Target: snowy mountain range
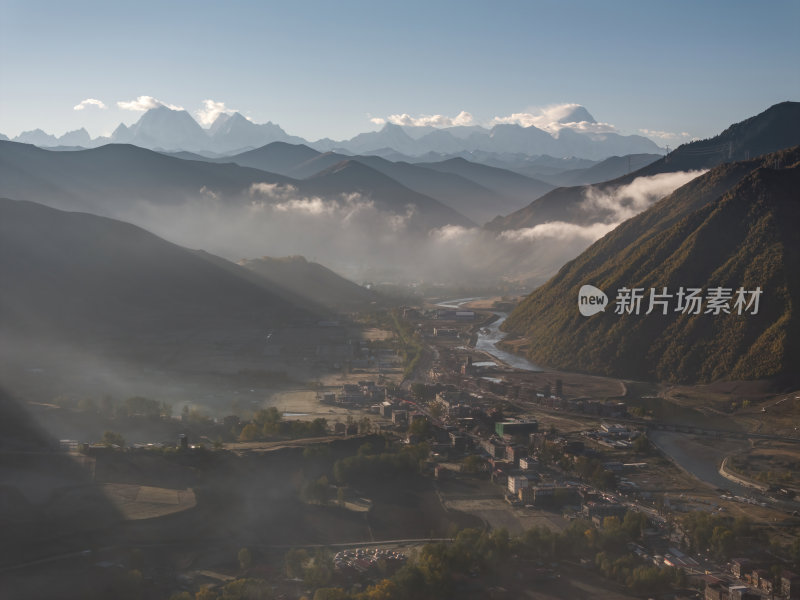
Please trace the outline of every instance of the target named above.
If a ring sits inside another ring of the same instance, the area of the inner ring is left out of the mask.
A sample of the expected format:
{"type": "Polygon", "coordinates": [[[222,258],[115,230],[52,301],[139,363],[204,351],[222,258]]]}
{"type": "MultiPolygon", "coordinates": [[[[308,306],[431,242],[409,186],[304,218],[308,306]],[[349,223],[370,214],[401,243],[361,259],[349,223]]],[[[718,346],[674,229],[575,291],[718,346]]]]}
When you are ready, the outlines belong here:
{"type": "Polygon", "coordinates": [[[147,111],[131,126],[120,124],[110,137],[91,138],[84,128],[57,137],[38,129],[22,133],[12,140],[44,147],[95,147],[110,143],[129,143],[145,148],[162,151],[186,151],[221,156],[257,148],[276,141],[306,145],[321,152],[334,151],[347,154],[403,155],[409,157],[417,157],[431,153],[445,156],[468,152],[485,152],[499,154],[519,154],[529,156],[576,157],[598,161],[610,156],[644,153],[662,153],[662,149],[646,137],[635,135],[626,136],[592,127],[597,122],[584,107],[578,106],[558,121],[565,126],[547,130],[536,127],[502,123],[489,128],[477,126],[458,126],[443,128],[408,126],[386,122],[379,131],[361,133],[348,140],[323,139],[313,142],[286,133],[279,125],[272,123],[256,124],[238,113],[221,115],[205,130],[187,111],[158,106],[147,111]]]}

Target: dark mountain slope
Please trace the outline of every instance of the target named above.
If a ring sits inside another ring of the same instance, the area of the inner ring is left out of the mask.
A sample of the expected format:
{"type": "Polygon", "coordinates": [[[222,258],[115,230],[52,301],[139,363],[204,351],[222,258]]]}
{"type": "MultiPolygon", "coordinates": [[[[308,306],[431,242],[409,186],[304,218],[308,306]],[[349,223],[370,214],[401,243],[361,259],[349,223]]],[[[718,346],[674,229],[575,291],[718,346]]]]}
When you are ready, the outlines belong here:
{"type": "Polygon", "coordinates": [[[731,126],[718,135],[708,139],[692,142],[682,145],[665,157],[640,170],[640,174],[650,174],[662,172],[708,168],[727,162],[743,160],[795,146],[800,143],[800,102],[787,101],[772,106],[763,112],[731,126]]]}
{"type": "Polygon", "coordinates": [[[422,167],[440,172],[458,175],[494,192],[501,194],[516,203],[525,204],[553,189],[552,184],[519,174],[508,170],[474,162],[461,158],[454,158],[433,163],[417,163],[422,167]]]}
{"type": "Polygon", "coordinates": [[[591,167],[565,171],[561,173],[554,173],[548,180],[559,186],[572,186],[589,185],[619,178],[638,170],[660,159],[662,155],[650,154],[635,154],[624,156],[612,156],[591,167]]]}
{"type": "Polygon", "coordinates": [[[88,214],[63,212],[33,203],[1,199],[0,204],[0,278],[4,283],[0,303],[0,327],[5,331],[78,341],[83,339],[168,337],[181,334],[193,335],[228,328],[238,331],[251,331],[304,315],[280,297],[204,259],[195,253],[165,241],[135,226],[88,214]]]}
{"type": "Polygon", "coordinates": [[[135,200],[143,200],[157,204],[178,204],[200,195],[203,188],[223,197],[234,197],[247,190],[252,183],[263,182],[286,184],[294,181],[289,178],[231,164],[216,164],[204,161],[183,160],[134,146],[113,144],[94,149],[74,152],[53,152],[26,145],[0,141],[0,193],[6,196],[43,203],[70,210],[85,210],[107,215],[116,214],[116,203],[123,206],[135,200]]]}
{"type": "MultiPolygon", "coordinates": [[[[431,170],[422,165],[403,162],[392,162],[378,156],[358,156],[356,160],[380,172],[413,190],[436,199],[479,224],[499,214],[505,214],[516,207],[524,205],[537,195],[536,192],[544,193],[548,188],[540,191],[536,185],[528,186],[527,199],[521,200],[485,186],[478,182],[476,177],[471,178],[462,174],[431,170]]],[[[484,166],[475,164],[474,168],[479,169],[484,166]]],[[[468,162],[467,172],[472,164],[468,162]]],[[[517,174],[509,173],[512,177],[517,174]]]]}
{"type": "Polygon", "coordinates": [[[292,292],[297,295],[321,304],[330,310],[340,312],[356,311],[373,309],[382,299],[379,295],[368,289],[350,281],[321,265],[307,260],[299,255],[290,257],[278,258],[263,257],[258,259],[241,261],[241,265],[273,286],[279,286],[292,292]]]}
{"type": "Polygon", "coordinates": [[[549,282],[531,294],[508,318],[505,329],[526,338],[528,354],[536,362],[559,368],[634,378],[679,381],[704,381],[796,376],[800,325],[793,301],[800,292],[800,278],[797,271],[800,247],[796,232],[800,226],[800,147],[751,161],[722,165],[680,189],[645,212],[622,224],[564,267],[549,282]],[[714,287],[749,290],[761,289],[759,314],[686,314],[674,311],[677,301],[674,297],[667,316],[659,309],[646,316],[650,287],[676,294],[680,287],[702,288],[704,297],[714,287]],[[586,318],[577,311],[578,290],[584,283],[597,286],[609,295],[609,307],[605,312],[586,318]],[[645,289],[642,314],[615,314],[616,291],[624,287],[645,289]],[[733,178],[740,181],[719,196],[733,178]]]}
{"type": "Polygon", "coordinates": [[[265,146],[242,153],[216,160],[216,162],[232,162],[241,166],[249,167],[296,178],[303,178],[304,176],[293,172],[298,165],[318,157],[320,153],[305,145],[296,145],[283,142],[274,142],[265,146]]]}

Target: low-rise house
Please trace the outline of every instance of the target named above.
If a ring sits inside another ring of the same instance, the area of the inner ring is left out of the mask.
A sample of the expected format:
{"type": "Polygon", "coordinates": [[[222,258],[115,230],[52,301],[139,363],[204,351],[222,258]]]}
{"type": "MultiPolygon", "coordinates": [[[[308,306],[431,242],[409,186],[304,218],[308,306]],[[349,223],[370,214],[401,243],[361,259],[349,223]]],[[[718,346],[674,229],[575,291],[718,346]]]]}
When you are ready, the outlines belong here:
{"type": "Polygon", "coordinates": [[[528,487],[528,481],[527,477],[523,476],[509,476],[507,483],[508,490],[512,495],[517,496],[520,489],[524,487],[528,487]]]}
{"type": "Polygon", "coordinates": [[[709,583],[705,589],[705,600],[730,600],[729,587],[721,582],[716,583],[709,583]]]}
{"type": "Polygon", "coordinates": [[[746,574],[752,571],[754,566],[750,559],[744,558],[735,558],[731,560],[731,573],[738,579],[743,580],[745,575],[746,574]]]}
{"type": "Polygon", "coordinates": [[[392,423],[396,425],[403,425],[408,423],[408,411],[404,410],[394,410],[391,417],[392,419],[392,423]]]}
{"type": "Polygon", "coordinates": [[[602,519],[609,517],[616,517],[622,519],[628,510],[627,507],[621,504],[608,502],[589,502],[583,505],[582,510],[584,515],[591,519],[595,517],[602,519]]]}
{"type": "Polygon", "coordinates": [[[481,446],[487,453],[491,457],[496,458],[500,458],[505,457],[506,451],[506,445],[498,440],[494,439],[487,440],[481,440],[481,446]]]}
{"type": "Polygon", "coordinates": [[[516,466],[519,466],[520,461],[523,457],[527,456],[527,450],[525,447],[517,445],[510,445],[506,447],[506,458],[516,466]]]}
{"type": "Polygon", "coordinates": [[[800,576],[799,576],[793,572],[784,570],[782,573],[781,578],[781,594],[788,599],[793,599],[800,598],[800,576]]]}

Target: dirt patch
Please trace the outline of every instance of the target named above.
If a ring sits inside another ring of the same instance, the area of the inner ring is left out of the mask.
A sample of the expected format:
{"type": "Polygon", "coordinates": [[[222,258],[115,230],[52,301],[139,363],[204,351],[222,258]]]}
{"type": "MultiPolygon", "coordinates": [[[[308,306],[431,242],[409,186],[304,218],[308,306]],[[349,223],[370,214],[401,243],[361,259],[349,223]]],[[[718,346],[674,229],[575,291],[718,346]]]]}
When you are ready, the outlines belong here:
{"type": "Polygon", "coordinates": [[[434,481],[418,476],[410,476],[362,489],[364,496],[370,498],[374,504],[368,515],[368,521],[375,539],[404,539],[448,536],[455,528],[480,527],[482,523],[479,519],[456,510],[450,510],[442,504],[434,486],[434,481]]]}
{"type": "Polygon", "coordinates": [[[188,510],[196,506],[196,499],[194,491],[190,488],[183,490],[126,484],[104,484],[102,488],[104,493],[125,520],[139,520],[155,518],[188,510]]]}
{"type": "Polygon", "coordinates": [[[525,531],[534,527],[544,527],[556,532],[561,532],[568,523],[558,514],[546,511],[513,506],[505,501],[502,487],[485,480],[456,478],[438,483],[439,496],[446,508],[473,515],[493,529],[505,528],[511,535],[518,535],[525,531]]]}
{"type": "Polygon", "coordinates": [[[368,328],[361,332],[362,339],[370,341],[380,341],[390,339],[394,336],[393,331],[376,328],[368,328]]]}

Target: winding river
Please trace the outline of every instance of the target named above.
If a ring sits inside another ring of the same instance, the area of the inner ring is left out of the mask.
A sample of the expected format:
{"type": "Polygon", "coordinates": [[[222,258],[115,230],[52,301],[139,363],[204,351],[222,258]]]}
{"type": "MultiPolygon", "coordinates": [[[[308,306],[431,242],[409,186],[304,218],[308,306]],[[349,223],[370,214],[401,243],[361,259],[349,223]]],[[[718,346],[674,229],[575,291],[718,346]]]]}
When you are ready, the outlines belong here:
{"type": "MultiPolygon", "coordinates": [[[[719,473],[719,466],[726,453],[712,446],[705,445],[688,435],[664,431],[653,431],[650,435],[651,441],[677,464],[698,479],[717,488],[729,490],[739,495],[749,496],[753,495],[753,490],[729,480],[719,473]]],[[[507,317],[507,313],[493,312],[498,318],[488,326],[481,328],[476,342],[475,349],[490,355],[512,367],[522,370],[540,372],[544,370],[523,357],[506,352],[496,346],[506,336],[499,328],[507,317]]],[[[710,428],[719,423],[696,411],[668,403],[662,399],[651,399],[650,402],[660,406],[649,406],[663,421],[679,423],[689,420],[693,425],[703,424],[708,419],[710,428]]],[[[454,309],[479,298],[462,298],[441,303],[437,306],[454,309]]]]}
{"type": "MultiPolygon", "coordinates": [[[[501,332],[499,328],[508,316],[504,312],[492,312],[498,318],[488,326],[482,327],[478,333],[475,349],[490,355],[502,362],[516,369],[540,372],[544,370],[523,357],[501,350],[496,344],[505,337],[505,333],[501,332]]],[[[436,305],[443,308],[458,309],[465,304],[477,300],[485,299],[481,297],[470,297],[444,301],[436,305]]]]}
{"type": "Polygon", "coordinates": [[[507,313],[497,312],[493,312],[498,318],[492,323],[479,331],[475,349],[487,353],[514,368],[530,371],[542,371],[544,370],[523,357],[507,352],[496,346],[506,335],[499,328],[507,317],[507,313]]]}

